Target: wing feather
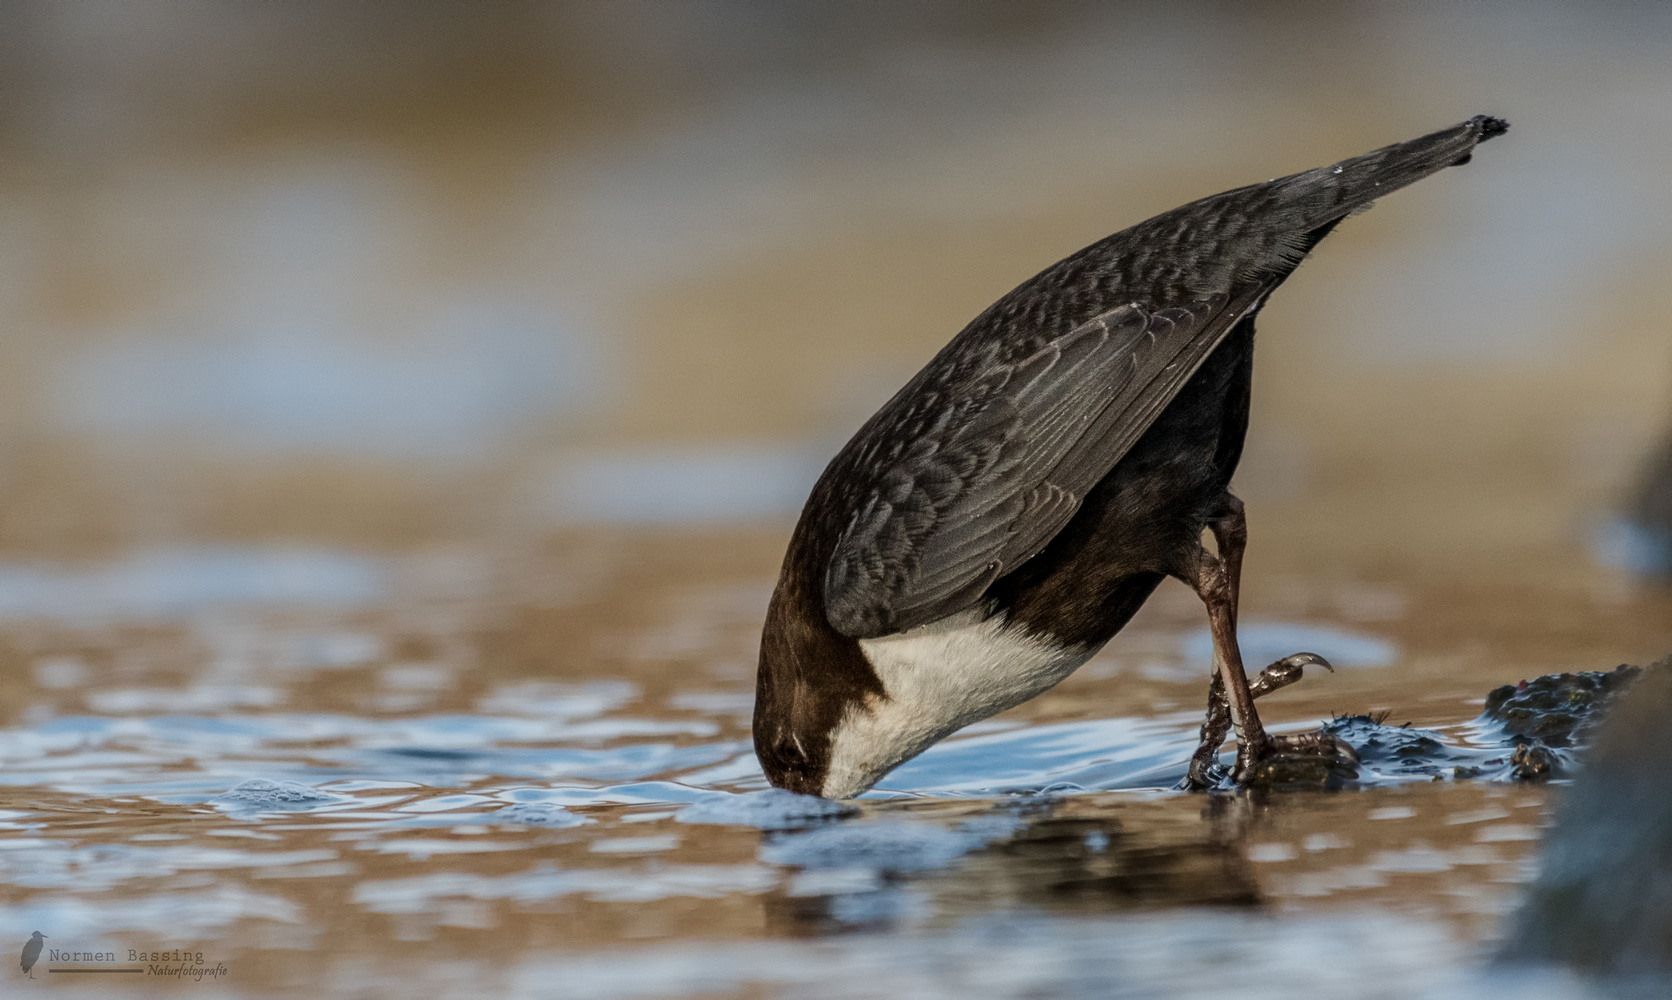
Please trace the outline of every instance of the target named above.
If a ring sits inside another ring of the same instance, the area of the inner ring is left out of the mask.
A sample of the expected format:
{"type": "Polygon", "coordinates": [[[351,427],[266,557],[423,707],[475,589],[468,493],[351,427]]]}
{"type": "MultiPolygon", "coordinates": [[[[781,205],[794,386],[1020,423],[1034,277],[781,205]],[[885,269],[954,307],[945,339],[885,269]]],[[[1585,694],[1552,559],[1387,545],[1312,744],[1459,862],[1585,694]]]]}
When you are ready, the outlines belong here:
{"type": "Polygon", "coordinates": [[[856,638],[904,631],[970,607],[994,580],[1039,552],[1072,519],[1086,493],[1125,455],[1237,321],[1257,306],[1267,289],[1262,288],[1154,311],[1132,303],[1096,316],[1015,362],[990,365],[931,397],[928,413],[921,405],[904,410],[900,423],[876,423],[872,435],[908,434],[907,446],[861,452],[877,459],[854,495],[859,498],[827,564],[824,585],[825,612],[834,628],[856,638]]]}

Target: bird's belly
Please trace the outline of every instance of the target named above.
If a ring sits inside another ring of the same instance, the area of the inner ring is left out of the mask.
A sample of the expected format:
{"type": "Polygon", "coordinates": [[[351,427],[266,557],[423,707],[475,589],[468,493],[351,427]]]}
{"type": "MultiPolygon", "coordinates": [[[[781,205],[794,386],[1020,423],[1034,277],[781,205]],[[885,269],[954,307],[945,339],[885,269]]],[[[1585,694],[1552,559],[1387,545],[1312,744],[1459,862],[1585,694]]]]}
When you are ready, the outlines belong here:
{"type": "Polygon", "coordinates": [[[822,794],[834,798],[848,797],[868,787],[883,775],[957,729],[1024,702],[1058,683],[1091,656],[1096,647],[1067,646],[1007,625],[1002,615],[983,620],[972,610],[900,634],[859,641],[860,648],[881,681],[886,695],[851,709],[832,733],[830,764],[822,794]]]}

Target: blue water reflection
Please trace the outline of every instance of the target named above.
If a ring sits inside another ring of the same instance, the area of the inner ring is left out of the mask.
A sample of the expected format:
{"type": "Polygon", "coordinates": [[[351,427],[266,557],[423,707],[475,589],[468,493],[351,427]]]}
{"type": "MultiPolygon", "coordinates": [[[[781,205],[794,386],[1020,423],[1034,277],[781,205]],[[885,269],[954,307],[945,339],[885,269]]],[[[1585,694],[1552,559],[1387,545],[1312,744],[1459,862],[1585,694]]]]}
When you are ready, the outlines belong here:
{"type": "Polygon", "coordinates": [[[63,564],[0,564],[0,619],[45,618],[81,623],[111,620],[176,618],[209,608],[233,605],[361,605],[387,595],[390,572],[380,560],[338,551],[316,548],[188,546],[140,550],[111,562],[80,567],[63,564]]]}

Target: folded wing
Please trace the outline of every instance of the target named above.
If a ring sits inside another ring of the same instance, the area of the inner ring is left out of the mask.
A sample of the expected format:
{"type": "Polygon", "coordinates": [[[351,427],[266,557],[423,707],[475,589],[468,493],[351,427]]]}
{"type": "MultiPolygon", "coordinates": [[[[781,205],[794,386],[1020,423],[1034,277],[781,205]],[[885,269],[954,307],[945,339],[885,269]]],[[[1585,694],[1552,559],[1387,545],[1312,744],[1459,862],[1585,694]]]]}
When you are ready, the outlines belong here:
{"type": "Polygon", "coordinates": [[[1099,315],[1015,363],[995,365],[933,395],[931,410],[911,413],[912,443],[896,457],[860,473],[866,480],[828,564],[824,582],[825,611],[833,628],[861,639],[899,632],[951,615],[974,604],[992,582],[1038,553],[1072,519],[1086,493],[1126,454],[1240,318],[1255,308],[1270,286],[1155,311],[1133,303],[1099,315]]]}

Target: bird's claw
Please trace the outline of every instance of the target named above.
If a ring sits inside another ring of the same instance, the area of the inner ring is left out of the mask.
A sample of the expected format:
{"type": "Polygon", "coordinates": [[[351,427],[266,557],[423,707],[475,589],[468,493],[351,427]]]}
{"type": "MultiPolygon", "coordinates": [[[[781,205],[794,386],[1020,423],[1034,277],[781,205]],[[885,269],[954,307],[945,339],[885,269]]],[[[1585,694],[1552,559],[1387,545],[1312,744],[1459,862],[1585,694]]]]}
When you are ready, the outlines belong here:
{"type": "Polygon", "coordinates": [[[1301,679],[1306,666],[1313,665],[1322,667],[1332,673],[1335,668],[1321,655],[1302,651],[1272,663],[1249,682],[1250,696],[1257,698],[1287,686],[1301,679]]]}

